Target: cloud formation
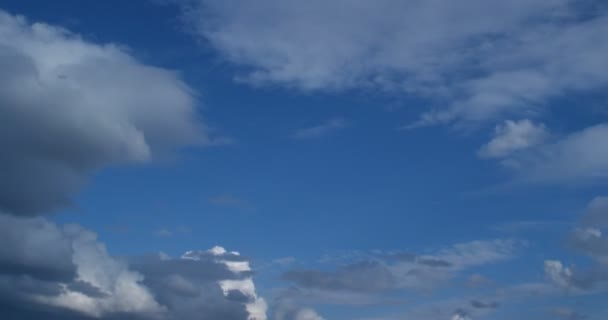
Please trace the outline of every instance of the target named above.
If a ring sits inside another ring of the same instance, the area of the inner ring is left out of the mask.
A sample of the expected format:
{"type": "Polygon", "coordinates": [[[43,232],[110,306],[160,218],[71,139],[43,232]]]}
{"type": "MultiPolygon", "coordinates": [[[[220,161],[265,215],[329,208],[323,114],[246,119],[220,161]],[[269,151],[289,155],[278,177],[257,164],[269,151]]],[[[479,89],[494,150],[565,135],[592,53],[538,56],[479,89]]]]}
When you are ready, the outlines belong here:
{"type": "Polygon", "coordinates": [[[221,1],[191,0],[184,2],[185,16],[197,34],[218,51],[226,60],[243,67],[237,79],[257,85],[279,84],[304,90],[343,90],[353,88],[371,88],[409,93],[427,98],[433,109],[423,114],[415,126],[456,121],[482,121],[506,115],[535,113],[545,106],[548,100],[570,91],[590,91],[605,88],[608,83],[607,68],[608,45],[602,40],[608,24],[607,7],[598,1],[543,0],[491,1],[468,0],[450,4],[443,1],[398,1],[394,0],[366,1],[294,1],[266,0],[253,2],[240,0],[221,1]]]}
{"type": "Polygon", "coordinates": [[[7,213],[30,216],[48,212],[69,204],[71,195],[78,189],[89,174],[107,165],[142,162],[184,145],[209,143],[210,139],[197,119],[194,93],[174,72],[142,64],[129,54],[128,50],[115,44],[94,44],[64,29],[41,23],[30,23],[25,18],[0,11],[0,67],[3,71],[0,77],[0,116],[3,120],[0,133],[0,164],[4,172],[0,187],[0,209],[7,213]]]}
{"type": "Polygon", "coordinates": [[[54,306],[60,309],[66,309],[91,317],[99,317],[109,314],[130,313],[142,315],[147,314],[161,314],[164,308],[156,302],[152,294],[141,282],[142,278],[140,274],[129,269],[126,263],[110,256],[103,245],[98,242],[94,233],[76,225],[60,227],[42,218],[28,218],[0,215],[4,243],[11,247],[0,252],[0,301],[17,298],[21,304],[37,306],[54,306]]]}
{"type": "Polygon", "coordinates": [[[479,151],[479,155],[484,158],[502,158],[514,152],[532,147],[541,143],[547,138],[548,134],[543,124],[535,124],[527,118],[519,121],[506,120],[503,124],[497,125],[495,129],[495,135],[492,140],[482,147],[479,151]]]}
{"type": "Polygon", "coordinates": [[[534,128],[524,124],[526,134],[521,133],[518,129],[513,128],[503,135],[499,135],[481,150],[482,155],[499,158],[500,163],[505,167],[513,171],[516,180],[521,182],[542,183],[575,183],[583,181],[594,182],[605,180],[608,176],[608,145],[605,141],[608,134],[608,124],[601,123],[564,136],[551,139],[540,138],[546,136],[538,126],[534,128]]]}
{"type": "Polygon", "coordinates": [[[292,282],[302,289],[334,292],[372,294],[387,292],[400,289],[418,290],[427,290],[440,285],[461,271],[471,268],[510,259],[521,244],[516,240],[476,241],[456,244],[428,255],[418,255],[398,253],[365,256],[358,261],[339,267],[334,271],[325,271],[310,269],[296,269],[284,273],[283,279],[292,282]]]}
{"type": "Polygon", "coordinates": [[[602,229],[606,227],[604,215],[608,213],[605,209],[605,197],[597,197],[588,204],[586,212],[582,216],[580,225],[572,230],[568,239],[568,246],[572,249],[589,257],[593,260],[593,264],[585,268],[568,267],[558,260],[549,260],[545,261],[545,273],[552,283],[560,288],[577,293],[608,292],[608,272],[606,268],[608,264],[608,240],[603,233],[602,229]]]}
{"type": "Polygon", "coordinates": [[[133,57],[126,48],[113,44],[95,44],[65,30],[51,25],[28,22],[25,18],[0,11],[0,115],[3,122],[0,132],[0,167],[3,173],[0,188],[0,311],[12,319],[159,319],[223,319],[266,320],[265,300],[257,297],[250,267],[246,260],[219,247],[180,258],[161,257],[120,259],[110,255],[95,233],[77,225],[58,225],[40,216],[68,205],[71,197],[91,173],[110,165],[145,162],[186,145],[218,144],[207,133],[196,112],[195,94],[174,72],[143,64],[133,57]]]}

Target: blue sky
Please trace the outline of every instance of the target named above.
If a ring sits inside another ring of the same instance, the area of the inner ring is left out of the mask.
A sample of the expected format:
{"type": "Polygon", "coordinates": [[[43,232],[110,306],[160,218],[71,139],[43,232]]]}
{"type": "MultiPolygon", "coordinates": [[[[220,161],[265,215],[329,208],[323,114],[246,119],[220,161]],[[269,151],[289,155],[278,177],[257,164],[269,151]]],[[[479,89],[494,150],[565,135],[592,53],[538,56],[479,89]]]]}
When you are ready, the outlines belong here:
{"type": "Polygon", "coordinates": [[[0,79],[0,117],[8,118],[0,144],[7,154],[0,161],[8,177],[0,186],[0,208],[6,243],[23,243],[24,254],[0,251],[1,305],[15,320],[59,311],[77,319],[167,318],[312,320],[317,319],[570,319],[603,319],[608,313],[602,302],[608,293],[608,241],[601,231],[608,226],[608,202],[605,189],[608,174],[607,47],[608,7],[600,1],[543,0],[502,2],[466,1],[458,5],[443,1],[206,1],[7,1],[0,4],[0,65],[6,72],[0,79]],[[26,280],[58,288],[57,293],[7,289],[26,280]],[[75,275],[67,280],[46,276],[64,267],[75,275]],[[55,266],[66,242],[70,248],[66,265],[55,266]],[[191,303],[176,302],[184,290],[197,292],[191,303]],[[103,295],[73,288],[84,283],[103,295]],[[139,301],[138,308],[126,308],[119,301],[139,301]],[[48,258],[32,258],[38,251],[54,253],[48,258]],[[116,289],[126,282],[134,291],[116,289]],[[93,265],[106,266],[102,271],[90,271],[93,265]],[[230,261],[248,267],[236,270],[230,261]],[[25,271],[11,272],[16,264],[25,271]],[[209,249],[222,246],[229,252],[209,249]]]}

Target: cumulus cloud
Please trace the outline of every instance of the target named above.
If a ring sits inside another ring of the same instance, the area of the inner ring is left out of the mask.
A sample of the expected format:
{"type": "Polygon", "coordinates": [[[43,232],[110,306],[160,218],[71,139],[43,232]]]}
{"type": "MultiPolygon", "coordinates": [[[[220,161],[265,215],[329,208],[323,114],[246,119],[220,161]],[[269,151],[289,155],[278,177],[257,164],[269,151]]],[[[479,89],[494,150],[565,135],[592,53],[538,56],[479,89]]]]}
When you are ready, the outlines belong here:
{"type": "Polygon", "coordinates": [[[0,11],[0,117],[3,121],[0,131],[0,167],[3,173],[0,188],[0,311],[11,319],[53,318],[64,319],[232,319],[265,320],[265,301],[257,296],[248,262],[237,254],[218,247],[208,252],[174,259],[166,255],[150,258],[117,258],[110,255],[95,233],[77,225],[61,226],[39,216],[66,205],[90,173],[109,165],[145,162],[183,146],[219,143],[208,135],[196,112],[195,94],[174,72],[143,64],[133,57],[126,48],[113,44],[94,44],[64,29],[41,23],[32,23],[23,18],[0,11]]]}
{"type": "Polygon", "coordinates": [[[144,283],[155,292],[160,302],[167,307],[171,315],[171,319],[232,319],[265,320],[267,307],[265,300],[257,295],[255,285],[252,278],[253,274],[248,261],[237,252],[229,252],[220,246],[204,251],[189,251],[177,258],[162,256],[142,257],[131,261],[134,269],[140,271],[145,277],[144,283]]]}
{"type": "Polygon", "coordinates": [[[211,142],[195,113],[195,97],[193,91],[174,72],[142,64],[129,54],[129,50],[114,44],[94,44],[64,29],[41,23],[30,23],[25,18],[0,11],[0,67],[3,71],[0,77],[0,118],[4,119],[0,131],[0,166],[4,172],[0,187],[0,208],[9,214],[32,215],[48,212],[69,203],[70,196],[76,191],[90,173],[107,165],[144,161],[180,146],[191,144],[202,144],[211,142]]]}
{"type": "Polygon", "coordinates": [[[577,2],[568,0],[496,1],[469,0],[451,4],[441,1],[406,1],[384,0],[370,2],[341,0],[329,1],[291,1],[267,0],[254,2],[239,0],[222,1],[190,0],[184,2],[185,15],[195,31],[227,60],[244,67],[236,78],[256,85],[279,84],[304,90],[343,90],[353,88],[376,88],[411,93],[427,98],[434,109],[422,115],[416,126],[457,120],[478,121],[495,118],[501,115],[536,112],[551,98],[570,91],[590,91],[607,86],[608,76],[599,70],[607,70],[608,45],[602,40],[608,24],[607,8],[596,1],[577,2]]]}
{"type": "Polygon", "coordinates": [[[468,314],[465,310],[456,310],[451,318],[453,320],[471,320],[471,319],[468,314]]]}
{"type": "Polygon", "coordinates": [[[519,121],[514,121],[508,120],[501,124],[496,126],[494,138],[479,150],[479,155],[484,158],[501,158],[519,150],[526,149],[537,145],[543,142],[547,138],[548,134],[543,124],[535,124],[527,118],[519,121]]]}
{"type": "Polygon", "coordinates": [[[28,218],[0,215],[4,243],[11,247],[0,252],[0,302],[16,298],[21,304],[53,306],[93,317],[123,313],[131,313],[135,315],[154,314],[159,316],[165,309],[156,302],[151,292],[141,282],[143,278],[140,274],[129,269],[126,263],[110,256],[103,245],[97,241],[95,234],[76,225],[60,227],[42,218],[28,218]]]}
{"type": "Polygon", "coordinates": [[[604,223],[605,205],[605,201],[604,197],[595,197],[588,205],[581,219],[581,224],[571,231],[567,241],[567,245],[576,252],[584,254],[593,260],[592,264],[584,268],[567,267],[560,260],[549,260],[545,261],[545,273],[548,279],[555,285],[560,288],[565,289],[571,292],[581,293],[600,292],[608,292],[608,272],[606,268],[608,264],[608,241],[601,228],[606,226],[604,223]]]}
{"type": "Polygon", "coordinates": [[[3,240],[9,240],[17,247],[0,251],[0,310],[9,310],[14,314],[13,319],[24,319],[33,311],[43,318],[53,315],[60,318],[87,319],[91,318],[112,319],[216,319],[266,320],[266,302],[257,295],[248,261],[234,252],[228,252],[219,247],[206,251],[191,251],[176,259],[165,255],[135,257],[125,260],[112,257],[93,232],[76,225],[59,226],[41,218],[29,218],[0,215],[3,240]],[[19,309],[4,308],[4,304],[15,304],[19,309]],[[14,241],[18,234],[22,242],[14,241]]]}

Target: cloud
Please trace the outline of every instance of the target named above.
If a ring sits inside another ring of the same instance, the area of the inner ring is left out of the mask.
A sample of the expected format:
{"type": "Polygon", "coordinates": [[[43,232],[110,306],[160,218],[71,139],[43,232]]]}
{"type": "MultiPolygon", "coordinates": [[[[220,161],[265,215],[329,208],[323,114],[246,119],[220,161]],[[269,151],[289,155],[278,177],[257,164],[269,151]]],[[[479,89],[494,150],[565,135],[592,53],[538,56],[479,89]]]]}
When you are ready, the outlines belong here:
{"type": "Polygon", "coordinates": [[[314,139],[322,137],[332,132],[337,130],[346,128],[348,126],[348,122],[344,119],[340,118],[336,118],[328,121],[322,124],[316,126],[305,128],[298,129],[292,136],[296,139],[314,139]]]}
{"type": "Polygon", "coordinates": [[[587,226],[592,227],[604,227],[608,226],[608,197],[595,197],[589,204],[586,212],[583,218],[582,223],[587,226]]]}
{"type": "Polygon", "coordinates": [[[40,216],[69,204],[70,198],[93,172],[109,165],[146,162],[167,155],[174,149],[190,145],[212,145],[220,143],[211,137],[196,112],[196,95],[174,72],[142,64],[133,57],[126,48],[113,44],[95,44],[63,29],[42,23],[30,23],[25,18],[0,11],[0,115],[3,122],[0,131],[0,167],[3,173],[0,188],[0,313],[12,319],[151,319],[220,319],[265,320],[265,301],[257,296],[249,263],[237,254],[218,247],[210,251],[190,252],[180,259],[162,255],[152,258],[117,258],[110,255],[95,233],[78,225],[58,225],[40,216]]]}
{"type": "Polygon", "coordinates": [[[346,266],[341,268],[335,272],[327,272],[312,270],[294,270],[287,272],[283,275],[283,279],[293,282],[305,288],[318,288],[326,290],[339,291],[356,291],[371,292],[390,289],[394,287],[396,279],[388,267],[378,262],[367,261],[346,266]]]}
{"type": "Polygon", "coordinates": [[[585,181],[594,182],[608,178],[608,146],[605,142],[608,135],[608,124],[598,124],[549,142],[504,157],[500,162],[506,167],[512,170],[516,175],[516,181],[539,183],[567,183],[585,181]]]}
{"type": "Polygon", "coordinates": [[[278,320],[325,320],[313,309],[308,307],[304,307],[300,306],[290,299],[282,298],[274,303],[273,319],[278,320]]]}
{"type": "Polygon", "coordinates": [[[33,310],[47,317],[55,313],[61,318],[70,316],[79,319],[97,318],[106,319],[220,319],[266,320],[266,302],[257,296],[248,261],[236,253],[227,251],[220,247],[205,251],[191,251],[178,258],[172,258],[165,255],[138,257],[121,260],[111,256],[93,232],[76,225],[58,226],[42,218],[28,218],[0,215],[3,231],[12,230],[8,237],[21,234],[23,246],[0,252],[0,310],[5,311],[4,304],[15,304],[26,310],[14,310],[15,319],[27,318],[27,313],[33,310]]]}
{"type": "Polygon", "coordinates": [[[608,265],[608,238],[605,237],[600,229],[590,228],[576,228],[572,233],[569,239],[569,245],[573,248],[590,256],[597,260],[599,262],[608,265]]]}
{"type": "Polygon", "coordinates": [[[500,305],[501,304],[496,301],[489,302],[485,302],[477,300],[471,300],[471,305],[473,308],[482,309],[495,309],[499,307],[500,305]]]}
{"type": "Polygon", "coordinates": [[[437,0],[416,2],[412,1],[378,0],[373,2],[340,0],[330,1],[291,1],[269,0],[252,2],[241,0],[222,1],[190,0],[184,6],[185,17],[194,31],[227,60],[242,67],[236,79],[257,85],[278,84],[303,90],[347,90],[353,88],[378,89],[414,94],[427,99],[432,109],[421,116],[416,126],[457,121],[482,121],[505,115],[538,113],[550,99],[572,91],[588,92],[607,87],[608,76],[599,70],[608,69],[608,45],[602,40],[608,23],[607,7],[595,1],[582,3],[568,0],[490,1],[469,0],[452,3],[437,0]]]}
{"type": "Polygon", "coordinates": [[[14,248],[0,252],[0,302],[18,298],[20,304],[53,307],[70,310],[93,317],[122,313],[131,313],[135,315],[154,314],[162,314],[164,308],[156,302],[151,292],[141,282],[143,278],[140,274],[129,269],[126,263],[110,256],[103,245],[97,241],[95,234],[77,225],[58,226],[41,218],[25,218],[1,215],[4,241],[14,248]]]}
{"type": "Polygon", "coordinates": [[[591,257],[601,264],[608,265],[608,239],[604,234],[603,230],[608,226],[608,199],[605,197],[596,197],[589,203],[585,212],[581,218],[581,225],[572,231],[568,240],[568,245],[572,248],[591,257]]]}
{"type": "Polygon", "coordinates": [[[41,280],[68,280],[76,276],[76,267],[72,259],[73,249],[70,240],[58,226],[42,218],[22,219],[0,213],[0,242],[6,245],[0,246],[0,273],[6,275],[28,275],[41,280]]]}
{"type": "Polygon", "coordinates": [[[0,67],[3,71],[0,77],[0,116],[4,123],[0,129],[0,166],[4,172],[0,187],[0,209],[9,214],[34,215],[45,213],[69,204],[71,195],[80,187],[88,175],[104,166],[125,163],[140,163],[184,145],[212,143],[196,113],[195,94],[174,72],[142,64],[129,54],[129,50],[114,44],[94,44],[64,29],[41,23],[30,23],[25,18],[0,11],[0,67]]]}
{"type": "Polygon", "coordinates": [[[567,288],[571,286],[573,281],[573,273],[571,269],[567,267],[563,266],[562,261],[552,260],[546,260],[544,263],[544,267],[545,273],[550,280],[558,286],[567,288]]]}
{"type": "Polygon", "coordinates": [[[560,307],[562,308],[555,308],[551,310],[551,314],[552,314],[566,320],[583,320],[588,318],[587,316],[580,313],[572,309],[568,308],[560,307]]]}
{"type": "Polygon", "coordinates": [[[550,282],[556,286],[569,292],[578,293],[608,292],[608,272],[606,268],[608,264],[608,239],[604,235],[601,228],[606,226],[603,217],[605,206],[604,197],[596,197],[588,204],[587,209],[581,217],[581,224],[573,229],[567,239],[567,243],[568,247],[576,252],[584,254],[593,259],[593,263],[584,268],[576,268],[575,266],[567,267],[559,260],[549,260],[545,261],[545,273],[550,282]]]}
{"type": "Polygon", "coordinates": [[[476,241],[465,243],[461,243],[442,249],[431,255],[406,255],[391,253],[392,254],[373,255],[356,262],[341,266],[334,271],[325,271],[310,269],[298,269],[289,271],[283,274],[283,279],[292,282],[301,288],[309,290],[362,293],[366,294],[379,293],[401,289],[422,290],[429,289],[441,284],[459,272],[474,267],[505,260],[512,257],[519,243],[511,240],[493,240],[491,241],[476,241]]]}
{"type": "Polygon", "coordinates": [[[177,258],[158,256],[136,258],[131,261],[133,268],[141,272],[145,277],[144,283],[155,292],[160,302],[167,307],[171,315],[170,319],[233,319],[266,320],[266,301],[257,295],[255,286],[252,278],[253,274],[248,261],[235,252],[229,252],[219,246],[205,251],[189,251],[177,258]]]}
{"type": "Polygon", "coordinates": [[[493,139],[485,145],[481,147],[478,153],[482,158],[502,158],[514,152],[532,147],[541,143],[547,138],[548,134],[544,125],[540,124],[537,125],[528,119],[524,119],[519,121],[506,120],[503,124],[497,125],[495,129],[495,135],[493,139]]]}
{"type": "Polygon", "coordinates": [[[469,313],[464,310],[460,309],[455,311],[451,319],[454,320],[470,320],[469,313]]]}
{"type": "Polygon", "coordinates": [[[470,287],[482,287],[490,285],[494,283],[492,280],[482,275],[478,274],[471,274],[473,275],[469,276],[466,282],[466,285],[470,287]]]}

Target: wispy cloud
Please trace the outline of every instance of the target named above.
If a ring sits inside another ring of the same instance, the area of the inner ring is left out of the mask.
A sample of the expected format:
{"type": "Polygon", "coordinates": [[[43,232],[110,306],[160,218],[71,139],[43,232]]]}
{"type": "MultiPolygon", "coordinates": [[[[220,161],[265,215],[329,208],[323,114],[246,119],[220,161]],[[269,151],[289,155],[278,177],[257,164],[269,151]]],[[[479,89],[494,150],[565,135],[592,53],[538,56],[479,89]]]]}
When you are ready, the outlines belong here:
{"type": "Polygon", "coordinates": [[[212,46],[227,60],[248,67],[235,78],[255,85],[278,84],[302,90],[345,91],[352,88],[399,92],[428,99],[431,109],[421,115],[418,126],[443,123],[488,121],[514,114],[535,114],[549,106],[547,100],[570,91],[589,91],[608,86],[608,74],[599,70],[608,70],[608,48],[602,40],[608,25],[608,10],[602,5],[587,6],[571,0],[487,1],[465,0],[457,3],[379,0],[374,2],[337,0],[288,1],[270,0],[252,2],[243,0],[226,3],[208,0],[200,0],[189,6],[186,15],[195,32],[212,46]]]}
{"type": "Polygon", "coordinates": [[[349,122],[342,118],[335,118],[328,121],[318,125],[310,127],[298,129],[292,136],[293,138],[298,139],[313,139],[320,138],[335,131],[346,128],[350,125],[349,122]]]}

